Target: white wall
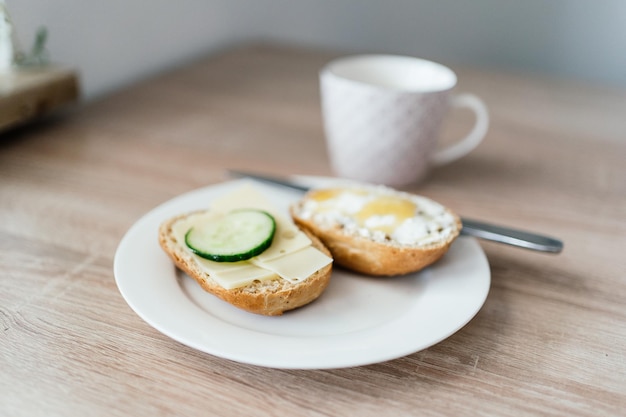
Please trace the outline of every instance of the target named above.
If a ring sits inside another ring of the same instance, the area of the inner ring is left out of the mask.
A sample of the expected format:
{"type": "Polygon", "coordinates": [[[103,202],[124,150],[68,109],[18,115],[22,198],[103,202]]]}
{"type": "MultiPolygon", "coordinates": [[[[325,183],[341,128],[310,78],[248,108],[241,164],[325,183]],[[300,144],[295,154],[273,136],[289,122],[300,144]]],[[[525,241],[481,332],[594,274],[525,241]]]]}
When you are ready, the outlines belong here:
{"type": "Polygon", "coordinates": [[[255,21],[254,10],[242,7],[245,2],[240,2],[238,6],[230,5],[228,0],[209,0],[205,1],[183,0],[174,1],[158,0],[6,0],[22,47],[30,47],[37,28],[43,25],[48,28],[49,36],[48,49],[53,60],[79,69],[84,94],[89,98],[103,94],[149,75],[229,44],[247,39],[253,32],[247,29],[255,21]]]}
{"type": "Polygon", "coordinates": [[[347,50],[411,54],[455,64],[497,67],[519,71],[539,72],[626,88],[626,1],[622,0],[385,0],[176,0],[5,0],[13,17],[22,46],[29,46],[37,27],[44,24],[50,31],[49,50],[54,60],[78,68],[81,73],[83,89],[88,98],[94,98],[147,76],[211,52],[246,40],[267,39],[347,50]]]}

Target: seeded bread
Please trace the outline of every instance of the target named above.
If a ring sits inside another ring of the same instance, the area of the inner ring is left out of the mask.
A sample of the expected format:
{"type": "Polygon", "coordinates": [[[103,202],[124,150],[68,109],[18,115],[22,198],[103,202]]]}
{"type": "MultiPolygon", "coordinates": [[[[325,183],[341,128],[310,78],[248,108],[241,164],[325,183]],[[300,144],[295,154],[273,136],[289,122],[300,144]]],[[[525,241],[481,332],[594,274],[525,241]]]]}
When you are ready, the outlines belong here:
{"type": "MultiPolygon", "coordinates": [[[[193,255],[186,249],[184,242],[179,242],[173,234],[173,225],[189,213],[172,218],[162,223],[159,229],[158,237],[160,245],[165,252],[173,261],[175,265],[195,280],[204,290],[237,307],[252,313],[270,316],[282,315],[286,311],[300,307],[312,302],[322,294],[330,280],[332,267],[332,263],[326,266],[307,278],[297,283],[293,283],[280,278],[258,282],[254,282],[246,286],[232,289],[225,289],[212,279],[210,275],[200,268],[194,259],[193,255]]],[[[311,240],[313,246],[328,256],[331,254],[318,238],[306,230],[302,230],[311,240]]]]}
{"type": "MultiPolygon", "coordinates": [[[[418,271],[432,264],[441,258],[447,251],[460,232],[462,225],[459,217],[447,208],[440,206],[442,211],[446,213],[449,224],[447,234],[431,242],[415,244],[400,243],[387,234],[382,239],[379,234],[376,239],[365,231],[348,230],[344,221],[340,220],[334,221],[322,220],[313,213],[307,204],[312,198],[312,194],[320,190],[314,190],[309,192],[300,200],[289,208],[294,221],[301,229],[309,231],[319,238],[330,251],[336,264],[363,274],[378,276],[388,276],[401,275],[418,271]]],[[[360,187],[359,192],[373,192],[409,198],[415,198],[439,204],[431,200],[385,187],[360,187]]]]}

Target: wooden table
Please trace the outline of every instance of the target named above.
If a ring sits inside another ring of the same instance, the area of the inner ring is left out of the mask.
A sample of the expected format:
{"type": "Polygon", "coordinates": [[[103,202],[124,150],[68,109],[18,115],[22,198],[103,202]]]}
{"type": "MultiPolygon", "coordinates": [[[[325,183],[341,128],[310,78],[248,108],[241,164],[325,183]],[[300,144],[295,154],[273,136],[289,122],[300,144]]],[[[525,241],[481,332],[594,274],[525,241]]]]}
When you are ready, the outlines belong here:
{"type": "MultiPolygon", "coordinates": [[[[492,124],[486,140],[468,158],[438,170],[424,183],[411,188],[452,207],[466,216],[542,232],[565,240],[565,251],[559,255],[542,254],[487,242],[481,243],[491,265],[492,283],[486,303],[473,320],[454,335],[428,349],[392,361],[360,367],[329,370],[278,370],[243,364],[202,353],[166,337],[141,320],[125,302],[117,288],[112,267],[116,247],[130,226],[151,208],[183,192],[223,181],[225,168],[241,168],[275,174],[331,175],[322,133],[316,72],[334,53],[260,45],[231,50],[132,87],[70,113],[3,135],[0,147],[0,415],[11,416],[256,415],[364,416],[397,415],[556,415],[617,416],[626,413],[626,125],[626,92],[559,80],[457,67],[461,91],[471,91],[484,98],[491,110],[492,124]]],[[[445,138],[467,128],[466,116],[460,113],[446,127],[445,138]]]]}

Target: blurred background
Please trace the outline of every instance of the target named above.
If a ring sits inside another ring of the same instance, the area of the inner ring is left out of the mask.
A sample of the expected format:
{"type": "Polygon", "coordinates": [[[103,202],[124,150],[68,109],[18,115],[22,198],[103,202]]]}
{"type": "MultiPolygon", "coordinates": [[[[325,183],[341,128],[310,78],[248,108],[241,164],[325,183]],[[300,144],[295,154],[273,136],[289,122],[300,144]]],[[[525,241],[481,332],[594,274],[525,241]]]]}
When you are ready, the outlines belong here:
{"type": "Polygon", "coordinates": [[[38,28],[45,26],[49,33],[47,48],[53,61],[75,68],[80,73],[83,95],[89,101],[137,81],[229,47],[248,42],[273,42],[352,52],[384,52],[414,55],[454,65],[482,67],[568,78],[615,88],[626,88],[626,0],[471,0],[324,0],[308,1],[286,0],[106,0],[5,0],[13,20],[19,45],[28,49],[38,28]]]}

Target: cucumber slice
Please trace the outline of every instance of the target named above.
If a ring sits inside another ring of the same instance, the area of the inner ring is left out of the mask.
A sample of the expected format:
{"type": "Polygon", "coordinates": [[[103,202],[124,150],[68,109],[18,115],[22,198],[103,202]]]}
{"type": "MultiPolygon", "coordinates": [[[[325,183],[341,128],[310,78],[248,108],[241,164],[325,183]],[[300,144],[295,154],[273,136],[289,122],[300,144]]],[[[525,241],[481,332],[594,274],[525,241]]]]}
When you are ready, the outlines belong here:
{"type": "Polygon", "coordinates": [[[276,230],[276,221],[268,212],[254,209],[238,209],[230,212],[220,219],[192,227],[185,235],[185,242],[191,251],[201,257],[218,262],[235,262],[249,259],[261,253],[270,247],[276,230]]]}

